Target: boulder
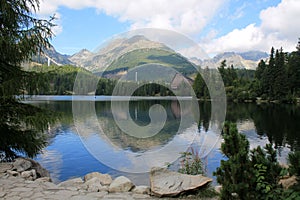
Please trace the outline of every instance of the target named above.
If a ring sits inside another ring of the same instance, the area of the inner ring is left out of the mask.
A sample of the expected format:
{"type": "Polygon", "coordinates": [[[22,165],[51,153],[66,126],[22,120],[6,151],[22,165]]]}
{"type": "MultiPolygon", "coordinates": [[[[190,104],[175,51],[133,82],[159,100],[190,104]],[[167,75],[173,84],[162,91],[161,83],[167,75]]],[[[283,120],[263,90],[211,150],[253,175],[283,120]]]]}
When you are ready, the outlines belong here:
{"type": "Polygon", "coordinates": [[[34,169],[36,171],[37,177],[37,178],[44,177],[50,177],[50,173],[37,162],[29,158],[27,158],[25,159],[29,161],[33,164],[32,165],[31,169],[34,169]]]}
{"type": "Polygon", "coordinates": [[[73,178],[75,179],[70,179],[65,181],[58,184],[59,187],[76,187],[80,186],[84,183],[82,179],[80,178],[73,178]]]}
{"type": "Polygon", "coordinates": [[[17,171],[8,170],[5,172],[9,175],[14,176],[19,176],[19,173],[17,171]]]}
{"type": "Polygon", "coordinates": [[[24,171],[21,173],[21,177],[26,179],[29,180],[35,180],[37,177],[36,171],[33,169],[29,171],[24,171]]]}
{"type": "Polygon", "coordinates": [[[11,163],[7,163],[3,162],[1,163],[0,161],[0,173],[4,173],[8,170],[10,170],[14,167],[13,166],[11,163]]]}
{"type": "Polygon", "coordinates": [[[131,190],[133,191],[131,192],[138,194],[146,194],[150,195],[150,187],[149,186],[145,186],[141,185],[143,186],[137,186],[131,190]]]}
{"type": "Polygon", "coordinates": [[[28,160],[24,158],[17,158],[13,164],[13,170],[16,170],[18,172],[22,172],[27,170],[31,168],[32,167],[32,163],[28,160]]]}
{"type": "Polygon", "coordinates": [[[214,187],[215,192],[219,194],[221,193],[222,187],[221,185],[218,185],[214,187]]]}
{"type": "Polygon", "coordinates": [[[99,192],[106,191],[106,192],[108,191],[108,187],[107,186],[103,186],[101,183],[101,179],[97,177],[93,177],[95,178],[92,178],[88,180],[82,185],[81,189],[88,190],[86,191],[93,192],[99,192]]]}
{"type": "Polygon", "coordinates": [[[13,164],[13,170],[16,170],[18,172],[28,171],[29,170],[34,169],[36,173],[37,178],[44,177],[50,177],[50,176],[49,172],[45,169],[37,162],[29,158],[25,158],[19,157],[21,158],[17,158],[13,164]]]}
{"type": "Polygon", "coordinates": [[[110,185],[112,183],[112,179],[110,175],[106,174],[102,174],[98,172],[91,172],[93,173],[86,174],[84,177],[84,181],[87,181],[91,179],[96,177],[100,179],[100,183],[103,185],[110,185]]]}
{"type": "Polygon", "coordinates": [[[288,177],[280,180],[279,183],[280,184],[284,187],[283,188],[287,189],[296,184],[297,183],[297,179],[296,176],[290,176],[292,177],[288,177]]]}
{"type": "Polygon", "coordinates": [[[152,168],[150,172],[150,186],[152,194],[159,197],[166,196],[170,196],[170,197],[179,195],[181,193],[195,190],[207,184],[212,181],[212,179],[204,176],[202,175],[192,175],[182,174],[177,172],[173,172],[168,170],[164,168],[152,168]]]}
{"type": "Polygon", "coordinates": [[[34,181],[39,182],[51,182],[51,181],[50,177],[40,177],[42,178],[38,178],[34,181]]]}
{"type": "Polygon", "coordinates": [[[128,178],[123,176],[120,176],[118,177],[112,181],[112,182],[109,187],[109,192],[127,192],[131,190],[134,186],[134,185],[128,178]]]}

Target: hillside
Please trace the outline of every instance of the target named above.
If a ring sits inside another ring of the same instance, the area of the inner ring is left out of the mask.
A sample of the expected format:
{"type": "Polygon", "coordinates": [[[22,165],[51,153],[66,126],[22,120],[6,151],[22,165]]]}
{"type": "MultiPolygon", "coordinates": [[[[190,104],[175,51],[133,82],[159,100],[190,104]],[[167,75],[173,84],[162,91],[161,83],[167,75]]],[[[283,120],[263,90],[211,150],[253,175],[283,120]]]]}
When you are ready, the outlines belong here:
{"type": "Polygon", "coordinates": [[[247,52],[243,52],[239,53],[233,52],[225,52],[217,55],[210,59],[204,60],[200,60],[196,58],[191,59],[191,61],[203,67],[208,66],[212,68],[214,68],[219,67],[221,62],[226,59],[227,66],[231,66],[233,64],[234,68],[245,69],[252,69],[252,70],[256,69],[256,68],[258,64],[261,59],[265,60],[268,58],[268,54],[264,52],[258,51],[249,51],[247,52]]]}
{"type": "MultiPolygon", "coordinates": [[[[146,64],[158,64],[162,66],[171,67],[177,71],[181,72],[182,74],[189,75],[196,72],[196,70],[193,64],[189,62],[186,58],[172,51],[168,51],[161,49],[154,48],[150,49],[140,49],[129,52],[123,55],[114,61],[106,70],[104,75],[106,76],[109,74],[115,74],[121,71],[127,71],[132,68],[138,66],[146,64]]],[[[159,71],[155,71],[157,75],[162,73],[165,74],[165,71],[162,69],[158,70],[158,68],[155,69],[159,71]]],[[[173,70],[172,75],[174,77],[175,71],[173,70]]],[[[146,67],[152,67],[150,65],[146,67]]],[[[169,70],[170,74],[172,70],[169,70]]]]}
{"type": "MultiPolygon", "coordinates": [[[[121,56],[135,50],[144,49],[157,49],[169,51],[173,51],[163,44],[149,40],[143,36],[138,35],[130,38],[120,38],[114,39],[107,43],[95,53],[90,53],[86,51],[82,51],[70,57],[70,60],[77,65],[89,70],[93,72],[99,72],[103,71],[106,67],[110,66],[113,62],[121,56]]],[[[119,67],[122,68],[122,66],[119,67]]]]}
{"type": "Polygon", "coordinates": [[[68,55],[59,54],[61,53],[57,52],[53,46],[48,47],[50,48],[43,49],[43,53],[36,55],[32,57],[32,61],[38,63],[43,64],[47,64],[48,62],[48,58],[50,58],[50,60],[51,64],[60,65],[69,65],[74,63],[70,60],[68,55]]]}

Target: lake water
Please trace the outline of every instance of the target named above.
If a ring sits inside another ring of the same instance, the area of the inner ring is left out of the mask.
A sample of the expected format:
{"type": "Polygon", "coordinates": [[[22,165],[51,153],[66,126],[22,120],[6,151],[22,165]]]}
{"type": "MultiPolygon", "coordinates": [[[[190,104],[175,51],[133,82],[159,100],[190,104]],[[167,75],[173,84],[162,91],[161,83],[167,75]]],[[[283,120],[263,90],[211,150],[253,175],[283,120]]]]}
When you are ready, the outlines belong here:
{"type": "MultiPolygon", "coordinates": [[[[211,106],[209,102],[199,102],[200,118],[198,124],[191,120],[181,128],[182,119],[189,119],[189,113],[193,113],[194,108],[185,107],[185,111],[180,110],[180,106],[177,100],[140,100],[130,101],[128,114],[121,109],[127,106],[123,100],[114,101],[118,108],[113,116],[111,109],[111,102],[106,99],[99,101],[79,101],[72,107],[72,101],[63,98],[58,101],[51,99],[39,99],[39,101],[33,101],[29,103],[42,107],[51,109],[62,113],[58,124],[50,126],[49,130],[50,136],[48,146],[35,159],[49,170],[54,182],[63,181],[73,177],[83,176],[89,172],[98,171],[102,173],[108,173],[114,177],[124,175],[132,179],[135,184],[149,184],[148,173],[143,171],[146,167],[165,165],[171,161],[171,168],[177,169],[179,165],[179,153],[191,146],[203,158],[203,162],[207,175],[212,177],[212,173],[219,165],[220,161],[223,157],[219,149],[222,137],[214,131],[215,122],[211,121],[211,106]],[[150,123],[149,108],[158,103],[164,107],[166,115],[166,121],[162,129],[154,136],[144,138],[129,134],[120,129],[116,123],[116,119],[125,121],[131,118],[139,126],[146,126],[150,123]],[[81,114],[80,117],[74,116],[74,106],[79,106],[76,112],[81,114]]],[[[250,103],[244,104],[228,103],[226,119],[237,123],[239,131],[246,135],[250,142],[251,148],[271,142],[277,147],[279,161],[285,163],[287,155],[291,149],[300,149],[300,107],[296,105],[262,104],[258,105],[250,103]]],[[[189,100],[184,100],[188,106],[189,100]]]]}

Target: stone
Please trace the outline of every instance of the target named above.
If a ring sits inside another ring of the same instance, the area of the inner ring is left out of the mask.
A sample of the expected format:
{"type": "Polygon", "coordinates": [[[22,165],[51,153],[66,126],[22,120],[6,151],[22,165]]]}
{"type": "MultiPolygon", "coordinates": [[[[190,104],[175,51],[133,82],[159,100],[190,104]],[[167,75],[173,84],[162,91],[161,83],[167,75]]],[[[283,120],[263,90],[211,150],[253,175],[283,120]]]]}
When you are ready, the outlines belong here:
{"type": "Polygon", "coordinates": [[[17,171],[7,170],[6,173],[12,176],[19,176],[19,173],[17,171]]]}
{"type": "Polygon", "coordinates": [[[0,198],[3,198],[6,194],[6,192],[0,192],[0,198]]]}
{"type": "Polygon", "coordinates": [[[42,178],[38,178],[34,181],[39,182],[51,182],[51,178],[49,177],[40,177],[42,178]]]}
{"type": "Polygon", "coordinates": [[[279,183],[280,184],[284,187],[283,188],[287,189],[296,184],[297,183],[297,179],[296,176],[290,176],[292,177],[285,178],[280,180],[279,183]]]}
{"type": "Polygon", "coordinates": [[[27,179],[33,175],[31,170],[29,171],[24,171],[21,173],[21,177],[27,179]]]}
{"type": "Polygon", "coordinates": [[[150,187],[149,186],[145,186],[141,185],[143,186],[137,186],[134,188],[133,188],[132,192],[136,194],[148,194],[149,196],[150,192],[150,187]]]}
{"type": "Polygon", "coordinates": [[[222,186],[220,185],[218,185],[214,187],[215,193],[216,191],[219,195],[221,192],[222,186]]]}
{"type": "Polygon", "coordinates": [[[18,172],[22,172],[27,170],[31,168],[32,167],[32,163],[26,159],[24,158],[18,158],[14,161],[16,162],[13,162],[13,170],[16,170],[18,172]]]}
{"type": "Polygon", "coordinates": [[[134,185],[127,177],[123,176],[120,176],[118,177],[112,181],[112,182],[109,187],[109,192],[127,192],[131,190],[134,186],[134,185]]]}
{"type": "Polygon", "coordinates": [[[88,180],[83,184],[81,188],[90,192],[99,192],[102,188],[104,186],[102,186],[99,178],[98,177],[94,177],[94,178],[88,180]]]}
{"type": "Polygon", "coordinates": [[[0,173],[4,173],[8,170],[11,170],[13,167],[14,166],[10,163],[6,163],[2,162],[4,163],[0,163],[0,173]]]}
{"type": "Polygon", "coordinates": [[[182,174],[177,172],[173,172],[168,170],[164,168],[157,168],[155,167],[151,169],[150,174],[150,186],[152,194],[159,197],[166,196],[172,197],[175,196],[179,195],[180,193],[192,191],[197,189],[213,181],[212,180],[212,179],[204,176],[202,175],[192,175],[182,174]]]}
{"type": "Polygon", "coordinates": [[[75,179],[70,179],[65,181],[58,184],[59,187],[73,187],[80,186],[84,183],[82,179],[80,178],[73,178],[75,179]]]}
{"type": "Polygon", "coordinates": [[[26,158],[26,160],[30,161],[32,163],[32,167],[30,167],[36,171],[37,178],[44,177],[50,177],[50,173],[37,162],[29,158],[26,158]]]}
{"type": "Polygon", "coordinates": [[[110,175],[108,174],[102,174],[98,172],[91,172],[93,173],[86,174],[84,177],[84,181],[87,181],[95,177],[99,178],[102,185],[110,185],[112,183],[112,179],[110,175]]]}

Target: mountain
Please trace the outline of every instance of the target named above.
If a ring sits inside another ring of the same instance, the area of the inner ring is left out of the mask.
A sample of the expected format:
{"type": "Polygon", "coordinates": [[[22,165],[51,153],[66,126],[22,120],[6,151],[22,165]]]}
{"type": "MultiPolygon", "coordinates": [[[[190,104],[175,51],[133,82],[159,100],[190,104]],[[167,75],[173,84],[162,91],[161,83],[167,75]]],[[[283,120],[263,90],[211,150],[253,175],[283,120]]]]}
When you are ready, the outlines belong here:
{"type": "Polygon", "coordinates": [[[43,64],[47,64],[48,63],[48,59],[49,57],[50,61],[51,64],[60,65],[58,66],[63,65],[73,64],[73,62],[69,60],[69,57],[70,56],[61,54],[55,50],[55,48],[51,45],[50,47],[43,49],[43,53],[36,55],[32,57],[32,61],[43,64]]]}
{"type": "Polygon", "coordinates": [[[219,67],[222,61],[225,60],[228,67],[232,65],[235,67],[233,68],[239,68],[244,69],[242,68],[251,69],[255,70],[258,64],[261,59],[265,60],[268,59],[268,54],[264,52],[258,51],[249,51],[247,52],[238,53],[234,52],[225,52],[217,55],[210,59],[204,60],[200,60],[196,58],[192,58],[191,61],[203,67],[209,66],[210,67],[214,68],[219,67]]]}
{"type": "MultiPolygon", "coordinates": [[[[163,44],[158,42],[152,41],[141,35],[137,35],[130,38],[118,38],[111,41],[106,44],[95,53],[87,52],[85,49],[76,54],[70,57],[70,60],[77,65],[85,68],[93,72],[112,71],[117,72],[119,68],[121,70],[127,70],[138,65],[156,61],[163,58],[158,58],[160,52],[162,56],[171,56],[180,55],[175,53],[172,49],[163,44]]],[[[182,56],[179,60],[184,58],[186,62],[190,62],[182,56]]],[[[165,61],[161,61],[162,63],[165,61]]],[[[169,59],[172,60],[172,58],[169,59]]]]}

